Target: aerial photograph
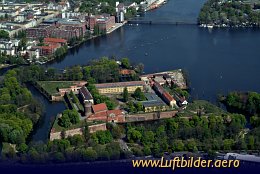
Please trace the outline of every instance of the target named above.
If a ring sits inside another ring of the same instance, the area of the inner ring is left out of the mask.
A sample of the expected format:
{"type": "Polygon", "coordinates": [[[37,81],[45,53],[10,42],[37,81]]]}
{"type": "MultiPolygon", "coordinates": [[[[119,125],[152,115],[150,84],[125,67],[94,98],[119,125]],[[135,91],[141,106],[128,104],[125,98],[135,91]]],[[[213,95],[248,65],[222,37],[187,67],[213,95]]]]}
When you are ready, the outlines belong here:
{"type": "Polygon", "coordinates": [[[156,173],[191,173],[200,174],[207,173],[220,174],[225,173],[246,174],[260,172],[260,0],[0,0],[0,173],[7,174],[17,173],[34,174],[83,174],[110,173],[114,174],[129,173],[151,174],[156,173]]]}

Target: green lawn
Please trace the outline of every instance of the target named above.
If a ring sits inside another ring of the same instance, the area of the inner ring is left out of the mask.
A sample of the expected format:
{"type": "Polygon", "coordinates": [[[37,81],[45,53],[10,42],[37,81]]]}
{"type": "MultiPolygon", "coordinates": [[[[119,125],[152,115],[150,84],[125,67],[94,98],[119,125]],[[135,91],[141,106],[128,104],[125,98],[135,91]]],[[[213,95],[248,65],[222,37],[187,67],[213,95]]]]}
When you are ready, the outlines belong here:
{"type": "MultiPolygon", "coordinates": [[[[55,132],[63,131],[64,129],[64,131],[78,128],[83,128],[85,125],[85,120],[81,120],[79,123],[69,126],[71,127],[66,128],[59,126],[58,122],[58,118],[56,118],[52,128],[56,129],[55,130],[55,132]]],[[[88,122],[88,126],[91,126],[92,125],[104,123],[103,121],[94,121],[92,122],[88,122]]]]}
{"type": "Polygon", "coordinates": [[[41,86],[48,94],[53,95],[57,93],[59,88],[67,88],[73,85],[76,82],[70,81],[38,81],[37,84],[38,82],[39,86],[41,86]]]}
{"type": "Polygon", "coordinates": [[[200,110],[204,113],[201,115],[208,116],[213,115],[218,116],[226,113],[228,113],[215,105],[210,103],[210,102],[203,100],[197,100],[193,102],[188,104],[187,108],[183,111],[177,114],[180,116],[188,117],[191,116],[197,115],[197,111],[200,110]]]}

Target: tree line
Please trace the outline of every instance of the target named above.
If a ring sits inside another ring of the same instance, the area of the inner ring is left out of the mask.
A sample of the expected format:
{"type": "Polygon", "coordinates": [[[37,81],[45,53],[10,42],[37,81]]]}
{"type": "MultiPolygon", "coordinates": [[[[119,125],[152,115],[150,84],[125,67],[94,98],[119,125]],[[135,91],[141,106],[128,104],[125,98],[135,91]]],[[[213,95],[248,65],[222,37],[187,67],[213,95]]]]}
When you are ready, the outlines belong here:
{"type": "Polygon", "coordinates": [[[128,68],[137,72],[132,76],[128,78],[127,81],[138,80],[140,75],[143,71],[144,68],[143,64],[131,64],[128,58],[120,59],[126,61],[126,67],[123,62],[120,66],[115,59],[103,57],[99,59],[95,59],[91,60],[88,64],[83,66],[78,66],[80,65],[65,68],[62,72],[54,68],[46,68],[42,66],[37,65],[33,65],[21,67],[15,69],[18,75],[18,79],[22,82],[48,81],[49,80],[66,80],[70,81],[85,80],[92,83],[101,83],[118,82],[126,79],[122,79],[119,72],[121,68],[130,67],[128,68]]]}
{"type": "Polygon", "coordinates": [[[42,109],[40,105],[37,101],[33,99],[32,95],[28,89],[20,84],[17,79],[17,74],[15,70],[10,70],[5,74],[4,78],[1,82],[0,87],[0,143],[6,142],[19,145],[26,143],[27,138],[33,129],[33,125],[37,123],[39,118],[42,113],[42,109]]]}
{"type": "Polygon", "coordinates": [[[229,111],[233,112],[242,113],[252,116],[260,116],[260,94],[255,92],[238,92],[234,91],[236,92],[230,92],[222,101],[226,106],[229,111]]]}
{"type": "Polygon", "coordinates": [[[198,20],[199,24],[209,24],[220,25],[220,26],[224,24],[227,26],[258,26],[259,28],[260,20],[260,13],[254,8],[254,4],[250,2],[250,3],[239,0],[224,1],[218,0],[208,0],[204,5],[201,10],[199,14],[198,20]]]}
{"type": "Polygon", "coordinates": [[[72,162],[87,161],[89,162],[99,160],[116,160],[130,157],[131,152],[122,150],[119,144],[116,140],[122,136],[122,128],[116,125],[107,124],[108,130],[106,131],[98,131],[92,134],[89,134],[87,123],[84,128],[84,135],[76,135],[65,138],[58,140],[50,141],[46,143],[40,142],[33,142],[28,145],[24,144],[17,147],[18,153],[14,152],[13,148],[10,148],[9,151],[2,154],[2,160],[11,159],[23,163],[49,163],[72,162]]]}
{"type": "Polygon", "coordinates": [[[189,151],[193,152],[202,151],[211,153],[216,151],[247,150],[258,150],[260,147],[259,137],[250,137],[242,138],[240,135],[245,126],[246,122],[245,116],[238,114],[230,114],[226,115],[204,117],[194,116],[190,119],[181,117],[158,121],[157,122],[137,124],[128,124],[126,128],[127,141],[130,143],[138,144],[133,150],[134,154],[138,156],[151,155],[158,157],[162,156],[164,152],[189,151]]]}

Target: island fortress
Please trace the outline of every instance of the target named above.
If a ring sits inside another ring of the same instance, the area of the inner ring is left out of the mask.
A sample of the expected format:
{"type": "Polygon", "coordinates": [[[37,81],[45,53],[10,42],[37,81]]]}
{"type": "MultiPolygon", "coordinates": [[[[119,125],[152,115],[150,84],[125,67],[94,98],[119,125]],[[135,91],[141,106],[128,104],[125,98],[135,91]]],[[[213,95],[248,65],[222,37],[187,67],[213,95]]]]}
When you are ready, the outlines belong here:
{"type": "MultiPolygon", "coordinates": [[[[97,92],[91,94],[92,89],[90,90],[87,83],[81,82],[79,86],[72,85],[70,91],[69,88],[64,88],[67,90],[59,89],[57,90],[66,92],[61,94],[64,96],[65,101],[70,109],[78,111],[81,121],[87,121],[91,126],[91,133],[100,130],[104,130],[104,123],[117,123],[136,122],[161,119],[174,117],[177,112],[185,108],[187,104],[185,97],[180,95],[177,93],[170,94],[167,89],[174,85],[186,90],[187,86],[181,70],[172,71],[145,75],[140,76],[141,81],[133,81],[109,83],[95,84],[93,86],[97,92]],[[114,100],[116,100],[117,106],[114,108],[109,107],[108,103],[104,102],[99,103],[96,95],[114,100]],[[129,93],[130,98],[128,102],[126,101],[119,100],[122,96],[125,90],[129,93]],[[135,98],[138,92],[141,98],[135,98]],[[129,107],[129,103],[133,103],[133,105],[129,107]],[[134,106],[135,110],[132,110],[134,106]]],[[[65,131],[65,135],[68,136],[76,134],[83,134],[82,129],[73,127],[73,129],[69,129],[65,131]]],[[[60,137],[61,131],[57,131],[53,127],[49,138],[52,140],[60,137]]],[[[61,114],[57,119],[62,118],[61,114]]]]}

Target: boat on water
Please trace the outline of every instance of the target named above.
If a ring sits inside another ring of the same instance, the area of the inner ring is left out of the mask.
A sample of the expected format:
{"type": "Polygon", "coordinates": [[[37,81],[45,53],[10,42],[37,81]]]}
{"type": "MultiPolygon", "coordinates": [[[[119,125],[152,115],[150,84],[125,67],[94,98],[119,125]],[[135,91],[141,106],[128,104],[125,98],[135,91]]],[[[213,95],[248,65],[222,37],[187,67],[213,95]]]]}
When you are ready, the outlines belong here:
{"type": "Polygon", "coordinates": [[[206,26],[209,28],[210,29],[214,28],[213,27],[213,25],[210,24],[206,26]]]}

